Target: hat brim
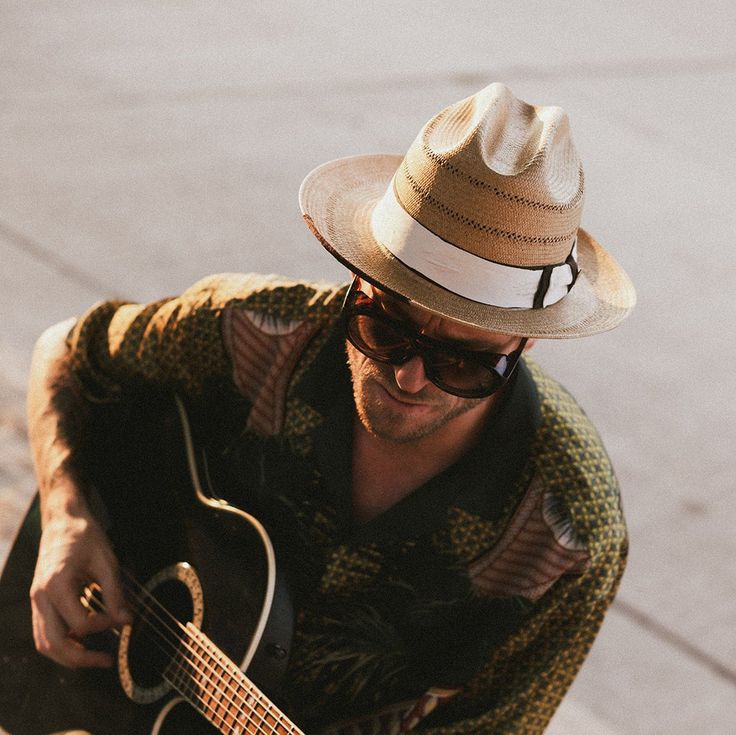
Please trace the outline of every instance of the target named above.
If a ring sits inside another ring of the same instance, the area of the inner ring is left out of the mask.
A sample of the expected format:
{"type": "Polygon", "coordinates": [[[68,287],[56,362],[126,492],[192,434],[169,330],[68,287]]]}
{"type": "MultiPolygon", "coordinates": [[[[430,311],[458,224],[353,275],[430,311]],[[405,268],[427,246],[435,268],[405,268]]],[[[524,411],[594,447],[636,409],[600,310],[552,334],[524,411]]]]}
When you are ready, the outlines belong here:
{"type": "Polygon", "coordinates": [[[348,268],[378,286],[408,299],[417,305],[449,319],[504,334],[545,338],[570,338],[587,336],[613,329],[629,314],[636,301],[635,290],[628,276],[612,257],[583,228],[578,231],[578,259],[580,274],[572,290],[560,301],[543,309],[504,308],[485,304],[462,297],[433,282],[405,265],[374,238],[371,227],[371,216],[402,160],[402,155],[363,155],[330,161],[314,169],[304,180],[299,193],[300,205],[306,222],[323,246],[348,268]]]}

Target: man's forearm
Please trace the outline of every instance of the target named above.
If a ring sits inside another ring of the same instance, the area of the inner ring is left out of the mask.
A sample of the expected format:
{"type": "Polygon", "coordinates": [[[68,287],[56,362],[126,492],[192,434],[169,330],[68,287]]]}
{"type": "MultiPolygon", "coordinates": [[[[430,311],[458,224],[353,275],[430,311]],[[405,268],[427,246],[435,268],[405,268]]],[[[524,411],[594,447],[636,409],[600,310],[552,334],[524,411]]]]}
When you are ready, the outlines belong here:
{"type": "Polygon", "coordinates": [[[88,634],[130,622],[119,580],[117,561],[104,532],[89,512],[75,465],[75,451],[82,441],[89,405],[77,389],[69,368],[70,362],[66,336],[71,325],[69,321],[50,327],[39,339],[33,353],[27,404],[30,441],[41,500],[42,533],[34,576],[30,591],[34,640],[37,650],[60,664],[73,667],[92,666],[110,666],[113,661],[107,653],[86,649],[79,641],[88,634]],[[90,615],[79,599],[80,585],[89,579],[99,583],[104,591],[106,612],[90,615]]]}
{"type": "Polygon", "coordinates": [[[84,399],[76,391],[69,372],[69,351],[66,342],[66,336],[73,322],[68,320],[50,327],[42,334],[34,349],[28,388],[27,405],[29,438],[41,502],[43,524],[57,514],[74,515],[87,512],[86,503],[78,487],[73,470],[73,449],[69,427],[80,422],[87,411],[84,399]]]}

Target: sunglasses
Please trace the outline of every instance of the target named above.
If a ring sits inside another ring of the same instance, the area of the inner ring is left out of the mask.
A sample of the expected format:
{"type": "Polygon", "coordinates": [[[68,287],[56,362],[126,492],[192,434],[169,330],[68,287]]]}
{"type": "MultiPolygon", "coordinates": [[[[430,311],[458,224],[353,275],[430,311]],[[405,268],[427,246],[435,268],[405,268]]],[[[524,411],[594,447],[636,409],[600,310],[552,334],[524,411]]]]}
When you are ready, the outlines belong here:
{"type": "Polygon", "coordinates": [[[422,358],[425,374],[432,383],[447,393],[465,398],[479,398],[489,396],[500,389],[511,378],[528,338],[522,338],[517,348],[511,354],[503,354],[465,349],[454,343],[427,337],[407,322],[392,317],[385,312],[377,301],[360,290],[360,280],[356,276],[347,294],[343,308],[344,325],[347,338],[354,347],[371,359],[386,364],[401,365],[417,355],[422,358]]]}

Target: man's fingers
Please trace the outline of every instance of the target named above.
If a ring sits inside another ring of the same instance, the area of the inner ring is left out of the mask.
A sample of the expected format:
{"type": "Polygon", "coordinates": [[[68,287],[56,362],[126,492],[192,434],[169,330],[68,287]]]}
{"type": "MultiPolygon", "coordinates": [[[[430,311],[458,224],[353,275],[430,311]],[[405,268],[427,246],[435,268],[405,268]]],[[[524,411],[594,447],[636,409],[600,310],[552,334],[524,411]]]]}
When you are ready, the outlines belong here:
{"type": "Polygon", "coordinates": [[[84,626],[80,629],[76,628],[72,631],[76,637],[80,638],[86,635],[106,631],[117,626],[117,622],[107,614],[94,612],[87,615],[84,626]]]}
{"type": "Polygon", "coordinates": [[[99,558],[93,564],[92,571],[101,586],[106,616],[119,625],[132,623],[132,616],[128,608],[123,594],[118,572],[117,563],[99,558]]]}
{"type": "Polygon", "coordinates": [[[126,622],[123,597],[117,577],[117,562],[104,533],[90,516],[82,513],[75,515],[64,515],[47,522],[43,531],[31,594],[36,645],[40,653],[63,665],[72,667],[109,666],[112,662],[110,656],[104,653],[86,650],[78,640],[86,635],[102,631],[126,622]],[[93,582],[93,586],[85,588],[85,605],[81,598],[83,584],[93,582]],[[103,589],[100,595],[97,583],[103,589]],[[104,599],[105,605],[97,605],[104,599]]]}
{"type": "MultiPolygon", "coordinates": [[[[89,634],[106,630],[115,626],[117,621],[105,613],[92,612],[82,604],[81,596],[82,590],[72,576],[60,576],[48,586],[46,590],[36,594],[36,597],[47,597],[51,606],[60,617],[66,628],[79,638],[89,634]]],[[[38,609],[48,609],[42,606],[38,609]]]]}
{"type": "Polygon", "coordinates": [[[54,661],[64,666],[73,668],[90,667],[108,667],[112,665],[112,657],[106,653],[87,650],[78,642],[69,636],[67,627],[47,596],[43,595],[36,595],[32,601],[34,640],[38,651],[54,661]]]}
{"type": "Polygon", "coordinates": [[[80,636],[87,632],[88,614],[81,602],[79,595],[79,586],[69,574],[54,579],[45,589],[32,594],[33,599],[39,602],[39,611],[44,612],[49,609],[54,611],[55,616],[60,617],[67,629],[73,631],[80,636]]]}

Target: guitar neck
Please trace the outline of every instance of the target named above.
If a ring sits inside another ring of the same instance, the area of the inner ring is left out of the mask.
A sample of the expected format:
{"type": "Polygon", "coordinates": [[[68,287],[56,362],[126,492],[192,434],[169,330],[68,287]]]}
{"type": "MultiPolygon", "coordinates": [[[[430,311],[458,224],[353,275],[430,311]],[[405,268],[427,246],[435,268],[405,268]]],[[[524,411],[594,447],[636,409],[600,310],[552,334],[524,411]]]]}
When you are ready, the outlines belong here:
{"type": "Polygon", "coordinates": [[[167,668],[166,677],[185,699],[224,735],[243,735],[251,733],[261,735],[305,735],[283,714],[211,640],[195,626],[190,623],[186,627],[187,638],[182,640],[183,651],[181,656],[174,657],[167,668]]]}

